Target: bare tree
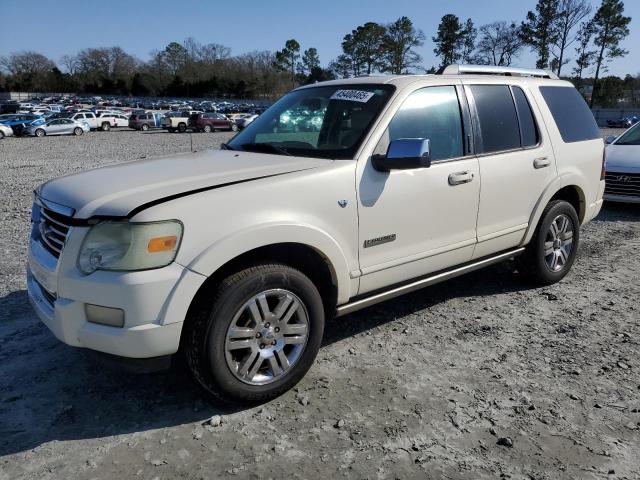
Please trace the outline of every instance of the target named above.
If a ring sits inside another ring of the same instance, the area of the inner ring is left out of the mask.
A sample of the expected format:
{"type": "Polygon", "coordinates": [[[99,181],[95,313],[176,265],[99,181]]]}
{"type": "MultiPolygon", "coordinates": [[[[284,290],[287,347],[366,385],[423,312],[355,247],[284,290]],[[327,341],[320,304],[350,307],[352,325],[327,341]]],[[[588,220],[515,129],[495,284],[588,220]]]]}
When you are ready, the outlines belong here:
{"type": "Polygon", "coordinates": [[[75,75],[77,71],[79,64],[77,56],[73,55],[63,55],[60,60],[59,64],[60,63],[66,71],[68,73],[71,75],[75,75]]]}
{"type": "Polygon", "coordinates": [[[591,5],[585,0],[560,0],[558,7],[558,17],[556,23],[557,33],[556,40],[552,49],[552,54],[554,57],[554,64],[557,75],[560,76],[561,72],[563,66],[569,63],[570,59],[566,58],[566,50],[577,40],[577,33],[574,32],[575,28],[591,13],[592,9],[591,5]]]}
{"type": "Polygon", "coordinates": [[[476,56],[475,60],[477,63],[500,66],[510,66],[515,58],[518,56],[523,47],[523,43],[520,33],[520,29],[515,22],[508,23],[503,21],[482,26],[479,31],[480,38],[477,45],[476,56]]]}

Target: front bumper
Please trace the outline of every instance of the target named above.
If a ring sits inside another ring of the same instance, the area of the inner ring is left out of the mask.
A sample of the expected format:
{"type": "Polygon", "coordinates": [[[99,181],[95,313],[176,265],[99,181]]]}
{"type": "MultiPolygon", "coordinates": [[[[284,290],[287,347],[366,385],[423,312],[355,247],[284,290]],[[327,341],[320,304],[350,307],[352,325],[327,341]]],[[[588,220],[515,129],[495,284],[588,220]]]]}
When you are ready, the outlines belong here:
{"type": "Polygon", "coordinates": [[[76,250],[72,248],[83,235],[71,235],[59,260],[41,246],[37,240],[31,239],[27,272],[27,290],[32,305],[37,315],[59,340],[70,346],[80,347],[127,358],[150,358],[173,354],[178,350],[182,326],[192,299],[206,278],[175,263],[160,269],[135,272],[113,272],[99,271],[87,276],[78,271],[75,265],[76,250]],[[89,322],[86,313],[86,304],[123,309],[125,313],[125,327],[114,327],[89,322]]]}

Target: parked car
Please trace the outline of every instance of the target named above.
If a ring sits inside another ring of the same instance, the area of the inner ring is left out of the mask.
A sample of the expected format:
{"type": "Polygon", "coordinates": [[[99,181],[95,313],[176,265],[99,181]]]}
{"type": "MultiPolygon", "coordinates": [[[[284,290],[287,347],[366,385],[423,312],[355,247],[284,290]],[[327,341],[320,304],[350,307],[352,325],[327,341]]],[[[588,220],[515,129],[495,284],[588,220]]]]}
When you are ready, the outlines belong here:
{"type": "Polygon", "coordinates": [[[581,225],[590,221],[602,208],[604,144],[588,106],[573,85],[548,72],[497,67],[450,66],[443,75],[368,77],[311,84],[293,90],[219,150],[111,166],[48,181],[36,189],[26,288],[37,314],[59,339],[68,344],[130,359],[149,368],[165,367],[179,349],[196,379],[213,397],[230,402],[263,403],[295,385],[310,368],[321,345],[326,320],[513,257],[521,274],[537,285],[552,285],[568,274],[577,256],[581,225]],[[279,119],[285,111],[305,107],[312,99],[323,113],[321,132],[295,132],[279,129],[279,119]]]}
{"type": "Polygon", "coordinates": [[[259,116],[256,114],[245,114],[240,118],[235,121],[235,124],[241,129],[245,128],[257,118],[259,116]]]}
{"type": "Polygon", "coordinates": [[[234,122],[223,115],[218,113],[197,113],[190,116],[188,120],[188,127],[196,131],[208,133],[217,130],[224,130],[237,131],[238,127],[234,122]]]}
{"type": "Polygon", "coordinates": [[[0,103],[0,114],[13,114],[17,113],[19,109],[19,105],[17,102],[13,101],[8,101],[0,103]]]}
{"type": "Polygon", "coordinates": [[[84,122],[67,118],[58,118],[41,125],[32,125],[25,128],[24,133],[26,135],[41,137],[48,135],[72,135],[79,136],[90,131],[90,126],[86,121],[84,122]]]}
{"type": "Polygon", "coordinates": [[[24,129],[29,126],[36,125],[40,125],[45,123],[45,119],[42,117],[37,115],[18,113],[19,114],[7,115],[0,115],[0,124],[4,125],[11,128],[16,136],[22,135],[24,129]]]}
{"type": "Polygon", "coordinates": [[[162,114],[157,113],[145,112],[135,112],[129,117],[128,126],[133,129],[138,130],[146,131],[152,128],[161,128],[162,114]]]}
{"type": "Polygon", "coordinates": [[[161,124],[163,128],[167,129],[168,131],[172,133],[176,131],[183,133],[187,131],[190,116],[198,112],[182,111],[172,111],[163,116],[161,124]]]}
{"type": "Polygon", "coordinates": [[[5,125],[0,124],[0,139],[14,135],[12,128],[5,125]]]}
{"type": "Polygon", "coordinates": [[[605,201],[632,203],[640,203],[640,123],[637,123],[620,136],[607,138],[606,157],[606,184],[604,195],[605,201]]]}
{"type": "Polygon", "coordinates": [[[622,117],[618,119],[612,120],[607,120],[607,126],[611,128],[629,128],[634,125],[640,121],[640,117],[636,116],[630,116],[626,117],[622,117]]]}
{"type": "Polygon", "coordinates": [[[89,111],[79,111],[79,112],[71,114],[66,118],[77,121],[87,123],[92,130],[96,130],[100,129],[104,131],[108,131],[111,126],[111,121],[107,118],[100,118],[96,116],[93,112],[89,111]]]}

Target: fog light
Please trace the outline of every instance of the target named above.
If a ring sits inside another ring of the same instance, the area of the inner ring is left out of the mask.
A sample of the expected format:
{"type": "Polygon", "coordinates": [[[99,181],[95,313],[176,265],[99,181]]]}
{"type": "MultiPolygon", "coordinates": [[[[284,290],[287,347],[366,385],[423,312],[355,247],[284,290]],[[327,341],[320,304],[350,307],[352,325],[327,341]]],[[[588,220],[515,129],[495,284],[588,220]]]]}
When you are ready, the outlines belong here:
{"type": "Polygon", "coordinates": [[[115,327],[124,327],[124,311],[121,309],[101,306],[89,304],[85,304],[85,311],[88,322],[115,327]]]}

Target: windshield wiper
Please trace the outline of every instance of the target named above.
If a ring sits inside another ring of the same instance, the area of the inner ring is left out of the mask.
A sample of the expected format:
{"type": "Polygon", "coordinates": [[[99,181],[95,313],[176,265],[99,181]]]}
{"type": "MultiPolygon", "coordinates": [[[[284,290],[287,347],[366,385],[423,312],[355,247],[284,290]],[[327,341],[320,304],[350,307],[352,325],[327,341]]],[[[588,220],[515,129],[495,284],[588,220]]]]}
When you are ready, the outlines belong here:
{"type": "Polygon", "coordinates": [[[292,156],[293,155],[284,148],[271,143],[248,143],[241,145],[242,149],[246,151],[268,151],[274,153],[283,155],[292,156]]]}

